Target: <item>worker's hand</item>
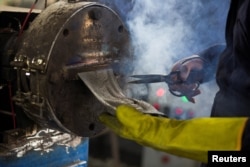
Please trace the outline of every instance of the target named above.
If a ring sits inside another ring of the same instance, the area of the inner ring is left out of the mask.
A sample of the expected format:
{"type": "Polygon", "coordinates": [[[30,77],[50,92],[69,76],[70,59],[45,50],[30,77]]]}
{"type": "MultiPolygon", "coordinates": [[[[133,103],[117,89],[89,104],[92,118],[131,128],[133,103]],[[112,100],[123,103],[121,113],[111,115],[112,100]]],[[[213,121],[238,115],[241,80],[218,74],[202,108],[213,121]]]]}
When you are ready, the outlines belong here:
{"type": "Polygon", "coordinates": [[[193,56],[188,57],[180,60],[176,62],[173,66],[171,71],[173,72],[175,71],[179,71],[179,77],[174,80],[173,81],[177,83],[175,84],[169,84],[169,90],[173,92],[180,92],[180,94],[185,95],[188,99],[190,101],[194,103],[195,102],[193,97],[199,94],[200,94],[200,90],[198,89],[199,85],[202,81],[204,76],[203,72],[204,60],[198,56],[197,55],[193,55],[193,56]],[[176,81],[178,80],[182,82],[176,82],[176,81]]]}
{"type": "Polygon", "coordinates": [[[100,120],[120,136],[137,142],[142,145],[147,146],[170,153],[176,155],[200,161],[207,162],[207,151],[212,150],[239,150],[241,146],[241,138],[247,118],[199,118],[188,120],[176,120],[163,117],[157,117],[146,114],[144,114],[129,106],[122,105],[117,108],[116,116],[111,115],[104,113],[100,116],[100,120]]]}

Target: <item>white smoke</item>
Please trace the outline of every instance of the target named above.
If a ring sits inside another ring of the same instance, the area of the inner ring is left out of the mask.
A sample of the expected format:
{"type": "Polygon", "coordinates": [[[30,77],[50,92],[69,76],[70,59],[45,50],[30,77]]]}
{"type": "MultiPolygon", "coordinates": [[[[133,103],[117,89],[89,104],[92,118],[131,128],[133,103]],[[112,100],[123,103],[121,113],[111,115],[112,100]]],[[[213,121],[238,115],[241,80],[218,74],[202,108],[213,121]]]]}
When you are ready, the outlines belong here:
{"type": "Polygon", "coordinates": [[[138,0],[134,2],[133,9],[128,13],[129,17],[127,21],[132,36],[135,49],[135,54],[138,59],[137,65],[135,69],[144,73],[166,73],[172,65],[174,61],[182,57],[189,56],[198,52],[216,43],[224,42],[224,33],[227,9],[228,2],[224,2],[224,6],[217,1],[211,0],[208,2],[200,0],[164,0],[166,1],[158,0],[138,0]]]}
{"type": "MultiPolygon", "coordinates": [[[[134,73],[137,74],[153,74],[151,73],[165,74],[169,73],[174,62],[179,59],[199,52],[215,44],[225,42],[225,29],[226,19],[230,1],[226,0],[221,1],[215,0],[134,0],[100,0],[100,2],[105,3],[115,9],[120,15],[128,27],[131,34],[133,44],[137,60],[134,73]]],[[[200,110],[199,115],[209,115],[214,96],[216,92],[217,88],[214,82],[203,85],[202,88],[202,94],[196,97],[197,102],[193,110],[200,110]],[[207,105],[207,109],[203,107],[207,105]]],[[[176,106],[184,105],[193,108],[194,104],[183,104],[180,99],[167,93],[165,100],[166,105],[176,106]]],[[[154,84],[152,87],[153,90],[160,86],[165,86],[167,90],[167,85],[154,84]]],[[[158,100],[151,96],[151,101],[158,100]]]]}

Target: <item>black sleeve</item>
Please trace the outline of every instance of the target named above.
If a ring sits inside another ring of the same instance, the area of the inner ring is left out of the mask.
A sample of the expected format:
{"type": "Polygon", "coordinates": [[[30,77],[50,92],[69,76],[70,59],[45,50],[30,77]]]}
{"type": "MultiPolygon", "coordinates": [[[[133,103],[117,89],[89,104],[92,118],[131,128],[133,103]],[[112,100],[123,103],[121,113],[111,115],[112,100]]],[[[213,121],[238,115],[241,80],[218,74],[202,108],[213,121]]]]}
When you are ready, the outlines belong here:
{"type": "Polygon", "coordinates": [[[241,66],[248,75],[250,75],[250,69],[249,65],[250,61],[250,1],[248,0],[241,0],[237,2],[239,3],[237,13],[237,17],[235,21],[235,23],[233,27],[233,53],[236,58],[235,62],[241,66]]]}
{"type": "Polygon", "coordinates": [[[242,139],[242,145],[241,150],[244,151],[250,151],[250,120],[249,118],[246,124],[246,127],[245,127],[242,139]]]}
{"type": "Polygon", "coordinates": [[[214,45],[204,50],[197,54],[205,60],[204,72],[205,76],[204,78],[205,78],[204,82],[208,81],[214,78],[215,78],[215,76],[219,59],[219,58],[221,54],[224,50],[226,48],[226,44],[216,44],[218,45],[214,45]]]}

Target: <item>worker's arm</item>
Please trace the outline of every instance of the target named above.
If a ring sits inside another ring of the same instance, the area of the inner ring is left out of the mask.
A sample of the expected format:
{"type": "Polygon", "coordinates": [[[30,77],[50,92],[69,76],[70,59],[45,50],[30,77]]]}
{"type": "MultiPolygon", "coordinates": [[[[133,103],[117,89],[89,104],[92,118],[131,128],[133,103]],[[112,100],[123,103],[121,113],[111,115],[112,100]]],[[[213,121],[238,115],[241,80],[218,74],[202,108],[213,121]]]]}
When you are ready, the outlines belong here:
{"type": "Polygon", "coordinates": [[[215,79],[216,72],[218,64],[220,57],[220,56],[224,50],[225,50],[226,46],[225,44],[219,44],[212,46],[204,50],[197,54],[198,55],[203,59],[205,60],[204,69],[204,75],[203,82],[205,82],[209,81],[213,79],[215,79]]]}
{"type": "Polygon", "coordinates": [[[207,162],[207,153],[211,150],[240,150],[242,143],[242,137],[245,126],[248,119],[246,118],[198,118],[187,120],[178,120],[152,116],[147,114],[144,114],[129,106],[122,105],[117,108],[116,116],[106,114],[102,114],[100,117],[101,121],[115,132],[122,137],[135,141],[142,145],[151,147],[165,152],[203,162],[207,162]]]}

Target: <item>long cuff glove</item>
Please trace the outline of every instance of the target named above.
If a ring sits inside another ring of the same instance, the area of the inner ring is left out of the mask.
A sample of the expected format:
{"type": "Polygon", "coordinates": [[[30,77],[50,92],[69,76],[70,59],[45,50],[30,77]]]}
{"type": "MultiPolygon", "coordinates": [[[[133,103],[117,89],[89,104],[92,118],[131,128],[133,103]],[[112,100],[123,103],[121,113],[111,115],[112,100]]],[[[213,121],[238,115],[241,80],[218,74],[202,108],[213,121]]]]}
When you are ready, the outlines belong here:
{"type": "Polygon", "coordinates": [[[208,151],[217,150],[240,150],[241,146],[241,140],[243,132],[247,119],[248,118],[198,118],[187,120],[178,120],[161,117],[156,117],[146,114],[144,114],[129,106],[122,105],[117,108],[116,117],[106,114],[100,115],[100,120],[120,136],[137,142],[142,145],[147,146],[163,151],[179,156],[207,163],[207,155],[208,151]]]}

